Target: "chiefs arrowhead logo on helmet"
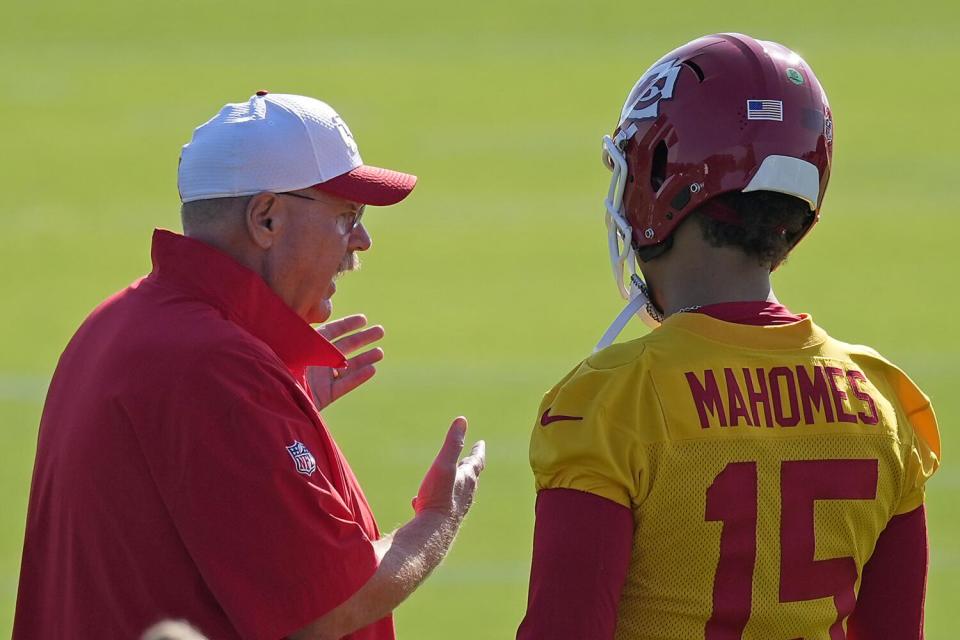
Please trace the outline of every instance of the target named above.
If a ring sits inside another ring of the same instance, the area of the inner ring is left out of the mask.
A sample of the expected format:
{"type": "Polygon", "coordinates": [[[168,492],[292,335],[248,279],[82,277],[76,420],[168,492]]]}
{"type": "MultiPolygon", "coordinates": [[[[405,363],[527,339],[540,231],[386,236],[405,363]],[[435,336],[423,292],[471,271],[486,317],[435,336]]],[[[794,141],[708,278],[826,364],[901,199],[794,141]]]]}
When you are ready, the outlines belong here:
{"type": "Polygon", "coordinates": [[[647,71],[637,82],[627,98],[621,111],[620,126],[627,119],[636,120],[654,118],[658,115],[658,108],[660,101],[672,99],[675,84],[680,70],[679,60],[675,58],[656,65],[647,71]]]}

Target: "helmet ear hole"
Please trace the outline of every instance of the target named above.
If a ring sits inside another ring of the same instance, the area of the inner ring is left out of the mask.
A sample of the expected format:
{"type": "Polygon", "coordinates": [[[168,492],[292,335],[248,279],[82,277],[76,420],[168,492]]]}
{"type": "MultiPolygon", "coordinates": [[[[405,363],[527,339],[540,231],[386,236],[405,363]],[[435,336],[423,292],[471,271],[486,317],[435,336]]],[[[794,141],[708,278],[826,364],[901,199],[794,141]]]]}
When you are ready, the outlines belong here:
{"type": "Polygon", "coordinates": [[[662,186],[666,179],[667,154],[668,150],[665,141],[661,140],[657,145],[652,156],[650,183],[651,187],[654,192],[658,192],[662,186]]]}

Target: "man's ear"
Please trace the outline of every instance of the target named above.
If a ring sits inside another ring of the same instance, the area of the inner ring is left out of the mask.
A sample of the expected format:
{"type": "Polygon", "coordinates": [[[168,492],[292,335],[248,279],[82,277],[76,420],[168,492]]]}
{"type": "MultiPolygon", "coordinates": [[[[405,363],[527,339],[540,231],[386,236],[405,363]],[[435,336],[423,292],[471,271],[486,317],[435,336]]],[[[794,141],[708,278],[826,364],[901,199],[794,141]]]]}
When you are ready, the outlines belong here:
{"type": "Polygon", "coordinates": [[[253,196],[248,202],[245,212],[245,220],[247,231],[252,242],[262,249],[268,249],[274,244],[282,229],[285,216],[285,212],[277,195],[269,192],[263,192],[253,196]]]}

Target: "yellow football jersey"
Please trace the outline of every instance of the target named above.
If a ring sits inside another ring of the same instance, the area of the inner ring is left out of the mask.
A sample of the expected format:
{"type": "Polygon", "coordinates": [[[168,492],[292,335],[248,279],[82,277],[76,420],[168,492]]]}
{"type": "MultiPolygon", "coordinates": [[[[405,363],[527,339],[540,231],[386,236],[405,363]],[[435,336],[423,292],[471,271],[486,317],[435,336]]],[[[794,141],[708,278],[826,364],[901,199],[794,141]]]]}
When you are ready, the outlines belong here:
{"type": "Polygon", "coordinates": [[[845,620],[853,610],[863,568],[889,518],[915,509],[923,503],[924,484],[939,465],[940,445],[936,419],[928,399],[905,374],[870,348],[836,342],[809,319],[777,326],[749,326],[724,322],[699,313],[679,313],[645,337],[610,347],[585,360],[543,398],[529,451],[537,489],[571,488],[607,498],[633,510],[635,530],[631,562],[619,605],[616,638],[672,640],[704,639],[813,640],[843,637],[845,620]]]}

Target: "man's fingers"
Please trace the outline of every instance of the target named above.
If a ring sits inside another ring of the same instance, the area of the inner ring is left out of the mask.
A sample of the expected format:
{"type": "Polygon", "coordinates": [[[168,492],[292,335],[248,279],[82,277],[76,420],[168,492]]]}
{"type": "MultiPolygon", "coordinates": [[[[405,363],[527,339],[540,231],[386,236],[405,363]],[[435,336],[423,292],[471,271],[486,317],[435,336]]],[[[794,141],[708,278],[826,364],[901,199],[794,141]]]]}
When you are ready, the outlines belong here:
{"type": "Polygon", "coordinates": [[[469,455],[460,461],[460,466],[472,466],[475,475],[478,475],[485,469],[485,441],[481,440],[474,444],[469,455]]]}
{"type": "Polygon", "coordinates": [[[376,374],[376,368],[371,364],[366,366],[356,367],[352,367],[339,377],[333,381],[331,391],[331,403],[350,392],[371,379],[376,374]]]}
{"type": "Polygon", "coordinates": [[[449,465],[451,469],[456,466],[463,448],[467,426],[467,421],[465,417],[460,416],[454,420],[447,434],[443,445],[435,461],[442,464],[449,465]]]}
{"type": "Polygon", "coordinates": [[[376,369],[373,365],[384,358],[383,349],[375,348],[348,360],[345,368],[339,370],[331,383],[332,401],[337,399],[352,391],[372,378],[376,374],[376,369]]]}
{"type": "Polygon", "coordinates": [[[335,346],[343,353],[348,354],[365,347],[383,338],[384,336],[384,327],[377,325],[341,338],[334,342],[335,346]]]}
{"type": "Polygon", "coordinates": [[[344,377],[350,374],[352,370],[358,369],[368,365],[374,364],[382,360],[384,356],[384,351],[378,347],[364,352],[352,358],[348,359],[346,367],[340,371],[340,377],[344,377]]]}
{"type": "Polygon", "coordinates": [[[486,444],[481,440],[474,445],[470,452],[470,455],[461,460],[457,468],[466,473],[470,473],[475,478],[479,478],[480,474],[483,470],[487,463],[487,459],[486,444]]]}
{"type": "Polygon", "coordinates": [[[334,340],[350,332],[355,331],[365,326],[367,322],[367,318],[362,314],[355,314],[325,324],[317,328],[318,333],[329,340],[334,340]]]}

